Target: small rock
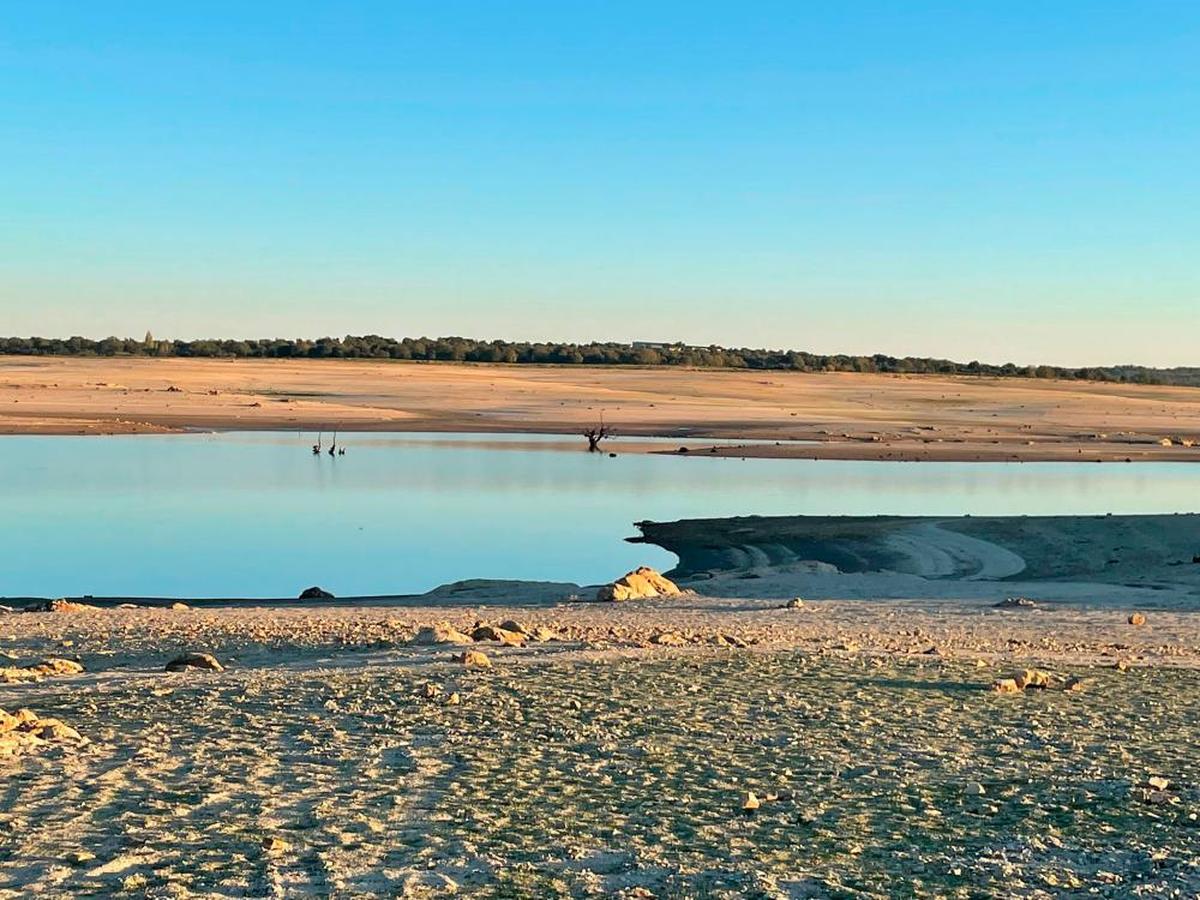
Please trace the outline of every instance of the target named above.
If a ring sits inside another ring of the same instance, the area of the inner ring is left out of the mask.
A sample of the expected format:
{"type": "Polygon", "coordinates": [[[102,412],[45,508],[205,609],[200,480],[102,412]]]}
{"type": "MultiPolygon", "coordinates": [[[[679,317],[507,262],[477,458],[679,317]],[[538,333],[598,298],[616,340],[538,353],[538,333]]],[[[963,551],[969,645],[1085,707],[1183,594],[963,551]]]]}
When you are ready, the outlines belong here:
{"type": "Polygon", "coordinates": [[[1127,621],[1131,626],[1139,627],[1145,624],[1146,620],[1145,615],[1139,612],[1135,612],[1130,614],[1127,621]]]}
{"type": "Polygon", "coordinates": [[[1150,776],[1146,781],[1147,786],[1156,790],[1166,790],[1169,786],[1169,780],[1161,776],[1154,775],[1156,776],[1150,776]]]}
{"type": "Polygon", "coordinates": [[[491,666],[491,660],[483,653],[476,650],[468,650],[457,656],[456,660],[463,665],[469,667],[487,668],[491,666]]]}
{"type": "Polygon", "coordinates": [[[472,643],[471,637],[459,631],[445,621],[421,628],[411,642],[419,645],[456,644],[468,644],[472,643]]]}
{"type": "Polygon", "coordinates": [[[976,781],[972,781],[967,783],[964,789],[964,793],[969,796],[984,796],[986,793],[984,786],[980,783],[976,781]]]}
{"type": "Polygon", "coordinates": [[[789,600],[788,600],[784,607],[786,609],[800,609],[804,608],[805,604],[804,600],[799,597],[795,597],[789,600]]]}
{"type": "Polygon", "coordinates": [[[1037,603],[1033,600],[1026,597],[1009,597],[995,604],[993,608],[1006,609],[1030,609],[1037,608],[1037,603]]]}
{"type": "Polygon", "coordinates": [[[273,836],[263,837],[261,844],[262,848],[269,853],[272,852],[280,852],[285,851],[291,848],[291,844],[280,838],[273,836]]]}
{"type": "Polygon", "coordinates": [[[677,647],[686,645],[687,642],[683,636],[674,632],[660,632],[652,635],[649,640],[652,645],[677,647]]]}
{"type": "Polygon", "coordinates": [[[742,810],[744,814],[751,815],[761,807],[761,802],[754,792],[748,792],[742,805],[742,810]]]}
{"type": "Polygon", "coordinates": [[[84,738],[76,729],[56,719],[43,719],[38,721],[35,733],[44,740],[57,741],[83,742],[84,738]]]}
{"type": "Polygon", "coordinates": [[[180,602],[175,602],[170,605],[169,609],[176,611],[187,611],[191,609],[186,603],[180,602]]]}
{"type": "Polygon", "coordinates": [[[446,705],[455,706],[461,704],[461,698],[458,692],[453,692],[446,698],[446,705]]]}
{"type": "Polygon", "coordinates": [[[165,670],[169,672],[179,672],[191,669],[198,669],[219,672],[224,671],[224,666],[212,655],[205,653],[187,653],[175,658],[166,664],[165,670]]]}
{"type": "Polygon", "coordinates": [[[1016,680],[1011,678],[1001,678],[992,682],[990,689],[994,692],[1004,694],[1011,694],[1020,693],[1022,689],[1018,685],[1016,680]]]}

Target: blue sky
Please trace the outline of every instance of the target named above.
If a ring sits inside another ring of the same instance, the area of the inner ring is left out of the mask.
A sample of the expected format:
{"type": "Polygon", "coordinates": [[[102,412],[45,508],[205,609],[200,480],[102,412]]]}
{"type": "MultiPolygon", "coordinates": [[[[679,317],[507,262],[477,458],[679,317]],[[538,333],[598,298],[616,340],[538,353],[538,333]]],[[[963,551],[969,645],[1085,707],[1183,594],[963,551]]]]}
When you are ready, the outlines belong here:
{"type": "Polygon", "coordinates": [[[1200,6],[1193,2],[700,2],[260,3],[11,3],[0,16],[0,333],[256,337],[374,332],[544,339],[662,339],[1023,362],[1200,364],[1200,6]]]}

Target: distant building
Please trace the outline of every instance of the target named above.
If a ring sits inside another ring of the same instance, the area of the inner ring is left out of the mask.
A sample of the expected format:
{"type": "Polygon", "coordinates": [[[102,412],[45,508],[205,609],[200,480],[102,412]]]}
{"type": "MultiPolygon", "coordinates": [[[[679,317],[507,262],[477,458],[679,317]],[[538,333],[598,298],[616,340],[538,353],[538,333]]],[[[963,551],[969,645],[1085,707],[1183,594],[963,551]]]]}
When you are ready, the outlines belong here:
{"type": "Polygon", "coordinates": [[[678,350],[687,349],[687,345],[681,342],[664,342],[642,341],[633,341],[631,344],[632,348],[638,350],[642,349],[655,350],[678,350]]]}

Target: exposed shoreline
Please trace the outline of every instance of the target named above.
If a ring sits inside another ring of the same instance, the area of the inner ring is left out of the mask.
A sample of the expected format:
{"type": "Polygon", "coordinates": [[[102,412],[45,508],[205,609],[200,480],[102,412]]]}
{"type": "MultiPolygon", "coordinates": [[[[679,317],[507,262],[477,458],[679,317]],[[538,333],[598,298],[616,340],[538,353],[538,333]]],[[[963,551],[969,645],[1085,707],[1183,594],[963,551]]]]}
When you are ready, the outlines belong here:
{"type": "Polygon", "coordinates": [[[970,517],[752,517],[636,523],[643,536],[628,540],[654,544],[678,556],[679,563],[670,576],[713,596],[779,597],[794,593],[808,596],[869,599],[900,598],[997,600],[1016,593],[1061,602],[1109,605],[1135,602],[1161,608],[1196,608],[1200,601],[1200,514],[1169,515],[970,517]]]}
{"type": "MultiPolygon", "coordinates": [[[[622,437],[672,438],[682,447],[700,439],[728,443],[705,454],[736,457],[916,461],[1200,462],[1200,389],[1178,387],[999,378],[629,368],[429,364],[395,362],[341,361],[40,358],[4,357],[0,359],[0,434],[83,435],[166,433],[201,431],[518,433],[575,435],[603,419],[622,437]]],[[[675,452],[656,447],[625,447],[622,452],[675,452]]]]}

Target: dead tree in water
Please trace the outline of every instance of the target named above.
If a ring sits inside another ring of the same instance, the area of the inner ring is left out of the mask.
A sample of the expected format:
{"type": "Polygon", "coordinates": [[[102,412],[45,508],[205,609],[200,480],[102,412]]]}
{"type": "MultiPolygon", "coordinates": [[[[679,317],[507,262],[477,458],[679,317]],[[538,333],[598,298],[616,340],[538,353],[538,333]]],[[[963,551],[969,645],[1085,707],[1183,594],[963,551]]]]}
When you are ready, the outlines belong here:
{"type": "Polygon", "coordinates": [[[600,452],[599,443],[604,439],[612,435],[612,430],[604,424],[602,418],[599,425],[585,430],[582,435],[588,440],[588,452],[600,452]]]}

